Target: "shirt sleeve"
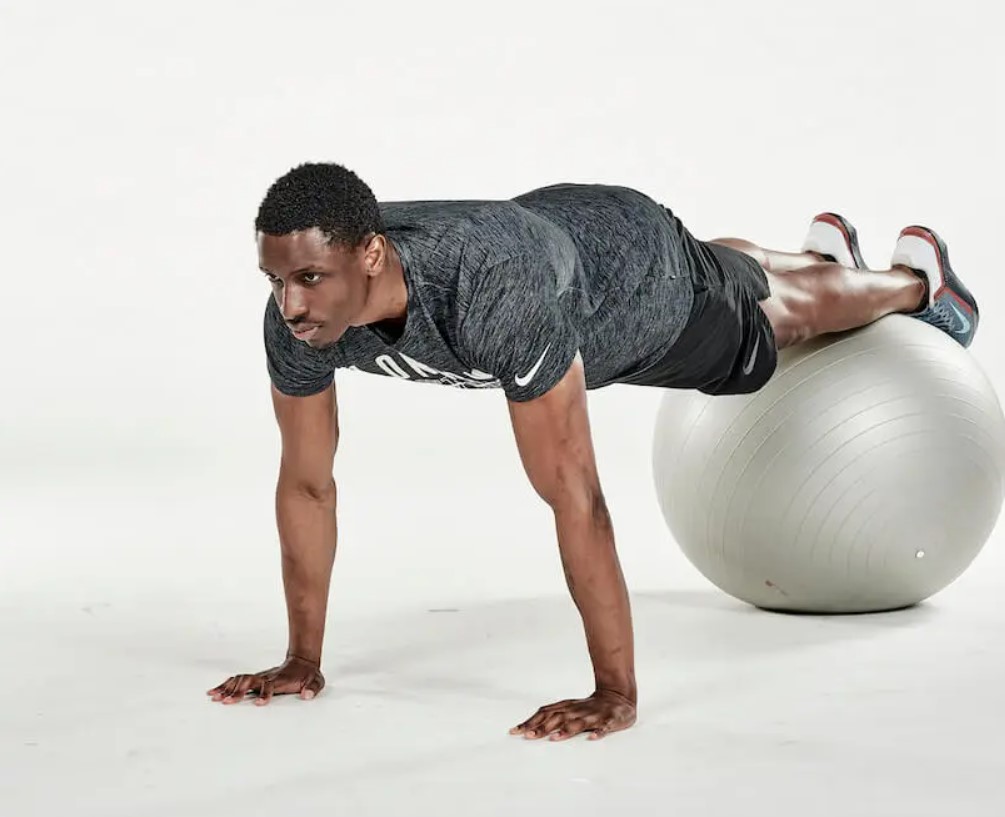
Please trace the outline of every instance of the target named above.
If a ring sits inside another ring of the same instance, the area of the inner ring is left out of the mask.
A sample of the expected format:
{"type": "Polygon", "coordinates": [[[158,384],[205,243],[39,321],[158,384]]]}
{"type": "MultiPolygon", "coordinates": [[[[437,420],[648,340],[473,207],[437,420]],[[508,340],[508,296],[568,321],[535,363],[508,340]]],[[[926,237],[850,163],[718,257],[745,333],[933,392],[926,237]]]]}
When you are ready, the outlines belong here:
{"type": "Polygon", "coordinates": [[[470,365],[499,379],[507,397],[516,402],[528,401],[544,394],[560,381],[570,368],[579,349],[578,333],[562,308],[557,290],[556,275],[548,261],[519,256],[507,259],[484,270],[474,288],[467,311],[462,320],[460,338],[470,365]]]}
{"type": "Polygon", "coordinates": [[[294,396],[309,396],[323,391],[331,386],[334,380],[335,367],[327,354],[311,347],[307,343],[297,340],[283,321],[274,298],[270,294],[264,316],[264,340],[267,370],[272,382],[281,393],[294,396]]]}

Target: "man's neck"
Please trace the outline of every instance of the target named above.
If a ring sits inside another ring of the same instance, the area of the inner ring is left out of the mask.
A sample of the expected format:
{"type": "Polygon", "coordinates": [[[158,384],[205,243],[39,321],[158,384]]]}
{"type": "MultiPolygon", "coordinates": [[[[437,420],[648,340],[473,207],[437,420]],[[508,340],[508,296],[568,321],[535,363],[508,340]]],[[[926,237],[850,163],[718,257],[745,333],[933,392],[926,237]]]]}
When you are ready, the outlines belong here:
{"type": "Polygon", "coordinates": [[[407,319],[408,289],[401,260],[393,245],[389,245],[389,254],[385,268],[377,279],[379,311],[379,316],[369,323],[383,333],[399,338],[407,319]]]}

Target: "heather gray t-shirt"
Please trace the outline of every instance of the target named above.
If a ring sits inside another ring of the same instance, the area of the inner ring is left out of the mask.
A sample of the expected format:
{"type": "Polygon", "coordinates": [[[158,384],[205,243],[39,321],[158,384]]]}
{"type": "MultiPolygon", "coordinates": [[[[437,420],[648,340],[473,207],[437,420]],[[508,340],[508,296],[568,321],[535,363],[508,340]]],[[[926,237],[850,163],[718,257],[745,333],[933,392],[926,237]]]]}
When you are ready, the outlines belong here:
{"type": "Polygon", "coordinates": [[[374,327],[352,327],[335,343],[317,350],[291,336],[271,294],[265,311],[264,334],[268,373],[280,392],[307,396],[330,387],[337,369],[351,369],[423,383],[436,383],[465,388],[500,388],[515,402],[542,396],[564,376],[578,351],[583,358],[587,389],[595,389],[643,371],[664,356],[684,326],[692,304],[688,254],[682,248],[682,225],[668,210],[644,194],[629,188],[599,185],[561,184],[535,190],[509,200],[420,201],[380,203],[387,236],[400,255],[408,291],[407,321],[400,337],[390,337],[374,327]]]}

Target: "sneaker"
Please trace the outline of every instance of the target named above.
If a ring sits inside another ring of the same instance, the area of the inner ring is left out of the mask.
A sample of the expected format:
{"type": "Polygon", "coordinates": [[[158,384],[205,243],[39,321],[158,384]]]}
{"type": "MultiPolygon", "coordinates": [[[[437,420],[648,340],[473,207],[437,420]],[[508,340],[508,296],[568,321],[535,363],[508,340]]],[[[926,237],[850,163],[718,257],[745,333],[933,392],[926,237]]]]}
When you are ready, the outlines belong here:
{"type": "Polygon", "coordinates": [[[906,227],[900,234],[891,261],[891,266],[905,266],[922,278],[926,285],[926,294],[920,309],[908,314],[940,329],[965,347],[969,346],[975,335],[979,320],[979,312],[976,300],[952,270],[945,242],[933,230],[917,225],[906,227]]]}
{"type": "Polygon", "coordinates": [[[827,261],[835,262],[847,268],[860,269],[868,269],[861,253],[855,228],[843,217],[835,213],[821,213],[814,218],[802,247],[802,252],[813,252],[827,261]]]}

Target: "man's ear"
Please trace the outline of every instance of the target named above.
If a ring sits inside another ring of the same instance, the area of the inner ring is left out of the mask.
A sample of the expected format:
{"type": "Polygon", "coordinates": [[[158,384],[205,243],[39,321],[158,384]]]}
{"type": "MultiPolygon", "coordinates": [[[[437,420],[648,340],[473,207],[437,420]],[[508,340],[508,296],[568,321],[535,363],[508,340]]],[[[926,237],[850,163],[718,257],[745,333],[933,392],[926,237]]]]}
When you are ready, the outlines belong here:
{"type": "Polygon", "coordinates": [[[388,255],[388,245],[386,237],[382,235],[374,233],[370,233],[364,239],[363,248],[363,257],[366,274],[370,277],[377,275],[382,267],[388,255]]]}

